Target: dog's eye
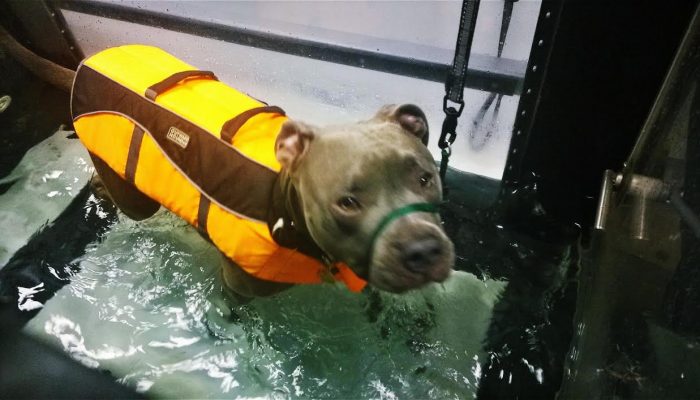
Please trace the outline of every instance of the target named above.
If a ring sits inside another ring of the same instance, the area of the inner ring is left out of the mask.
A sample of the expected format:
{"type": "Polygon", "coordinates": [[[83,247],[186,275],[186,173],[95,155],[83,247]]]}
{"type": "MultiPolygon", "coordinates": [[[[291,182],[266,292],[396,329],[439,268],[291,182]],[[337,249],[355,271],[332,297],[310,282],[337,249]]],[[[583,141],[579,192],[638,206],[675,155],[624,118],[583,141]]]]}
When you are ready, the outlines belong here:
{"type": "Polygon", "coordinates": [[[345,211],[355,211],[360,209],[360,204],[358,200],[353,197],[349,196],[345,196],[338,200],[337,205],[342,209],[345,211]]]}
{"type": "Polygon", "coordinates": [[[420,178],[419,181],[422,187],[426,187],[430,185],[432,183],[432,179],[433,179],[432,175],[428,173],[424,173],[420,178]]]}

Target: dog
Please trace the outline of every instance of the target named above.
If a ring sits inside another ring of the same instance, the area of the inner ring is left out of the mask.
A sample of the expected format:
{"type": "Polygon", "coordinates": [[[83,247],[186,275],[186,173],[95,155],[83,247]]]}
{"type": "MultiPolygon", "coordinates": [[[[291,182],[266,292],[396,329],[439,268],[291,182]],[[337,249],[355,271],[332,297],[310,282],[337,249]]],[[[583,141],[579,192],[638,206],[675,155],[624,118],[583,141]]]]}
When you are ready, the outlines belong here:
{"type": "MultiPolygon", "coordinates": [[[[301,245],[320,249],[325,262],[341,262],[374,287],[389,292],[400,293],[423,286],[431,282],[441,282],[449,277],[455,256],[453,245],[443,230],[435,205],[442,201],[442,189],[435,161],[426,147],[429,132],[427,120],[422,110],[413,104],[383,106],[373,117],[363,121],[320,127],[289,119],[281,125],[272,150],[281,168],[278,181],[286,210],[292,220],[285,222],[303,230],[308,242],[301,245]]],[[[128,216],[140,219],[150,216],[160,205],[120,178],[104,163],[93,157],[97,173],[115,204],[128,216]]],[[[246,298],[271,295],[292,286],[287,282],[276,282],[259,278],[239,268],[229,259],[224,256],[223,279],[226,287],[236,295],[246,298]]],[[[0,43],[32,71],[49,82],[65,90],[71,87],[75,73],[44,60],[19,45],[5,32],[0,30],[0,43]]],[[[278,226],[269,226],[273,237],[278,226]]]]}

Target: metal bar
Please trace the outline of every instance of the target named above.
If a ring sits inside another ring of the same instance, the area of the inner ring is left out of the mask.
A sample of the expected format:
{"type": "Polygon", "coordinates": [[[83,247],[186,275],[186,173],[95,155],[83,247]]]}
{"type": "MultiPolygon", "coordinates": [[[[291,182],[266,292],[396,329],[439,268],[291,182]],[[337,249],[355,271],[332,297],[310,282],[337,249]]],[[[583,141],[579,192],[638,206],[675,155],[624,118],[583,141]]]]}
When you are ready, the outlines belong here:
{"type": "Polygon", "coordinates": [[[594,227],[597,230],[605,230],[607,219],[607,217],[613,193],[614,186],[614,182],[616,174],[611,170],[606,170],[604,175],[600,193],[600,198],[598,204],[594,227]]]}
{"type": "Polygon", "coordinates": [[[555,39],[558,30],[564,3],[560,2],[544,2],[541,6],[531,47],[527,72],[523,85],[522,93],[516,114],[516,119],[513,127],[509,152],[503,177],[502,193],[506,195],[509,189],[509,184],[519,180],[530,171],[523,171],[524,156],[526,152],[532,129],[539,110],[541,96],[546,82],[546,78],[555,39]]]}
{"type": "MultiPolygon", "coordinates": [[[[205,21],[198,20],[115,4],[85,1],[59,1],[59,7],[66,10],[181,32],[303,57],[438,82],[444,82],[450,68],[447,64],[409,58],[291,37],[205,21]]],[[[472,54],[466,80],[466,87],[508,95],[519,94],[526,69],[526,63],[522,61],[472,54]]]]}
{"type": "Polygon", "coordinates": [[[510,23],[513,9],[513,5],[514,1],[510,0],[505,0],[504,5],[502,17],[501,28],[499,38],[497,57],[501,57],[510,23]]]}

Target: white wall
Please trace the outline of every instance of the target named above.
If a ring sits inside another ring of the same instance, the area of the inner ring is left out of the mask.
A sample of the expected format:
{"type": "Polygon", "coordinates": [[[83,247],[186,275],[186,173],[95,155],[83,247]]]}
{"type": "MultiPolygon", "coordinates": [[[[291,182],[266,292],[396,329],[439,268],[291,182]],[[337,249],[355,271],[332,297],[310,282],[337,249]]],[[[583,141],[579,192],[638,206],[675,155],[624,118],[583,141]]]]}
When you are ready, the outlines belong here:
{"type": "MultiPolygon", "coordinates": [[[[112,20],[64,10],[66,19],[81,48],[89,55],[108,47],[131,43],[156,45],[199,68],[215,71],[221,80],[256,97],[284,108],[291,117],[319,124],[339,122],[368,118],[384,103],[415,103],[427,113],[431,132],[430,150],[439,159],[439,151],[436,145],[444,115],[442,111],[443,84],[314,60],[151,27],[112,20]]],[[[417,2],[204,2],[108,1],[198,19],[246,26],[266,31],[384,52],[418,58],[437,57],[431,61],[450,63],[459,20],[460,2],[421,1],[417,2]]],[[[467,89],[465,93],[466,106],[459,125],[450,166],[500,180],[503,173],[519,96],[504,96],[498,115],[494,117],[492,105],[481,130],[474,132],[472,121],[488,93],[467,89]],[[479,150],[469,145],[469,135],[484,135],[490,130],[489,143],[479,150]]],[[[529,50],[540,2],[521,1],[514,4],[513,20],[504,51],[504,57],[524,58],[529,50]]],[[[483,1],[472,51],[495,55],[500,27],[503,2],[483,1]]]]}

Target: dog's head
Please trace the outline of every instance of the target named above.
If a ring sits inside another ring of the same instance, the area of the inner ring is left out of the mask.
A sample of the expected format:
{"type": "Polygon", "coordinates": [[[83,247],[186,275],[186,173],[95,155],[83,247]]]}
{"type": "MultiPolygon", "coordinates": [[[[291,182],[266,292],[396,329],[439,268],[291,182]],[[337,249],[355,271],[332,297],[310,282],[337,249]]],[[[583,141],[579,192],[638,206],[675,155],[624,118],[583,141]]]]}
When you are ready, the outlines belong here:
{"type": "Polygon", "coordinates": [[[289,120],[284,124],[276,143],[276,155],[297,191],[306,224],[311,236],[320,248],[336,260],[345,262],[359,275],[367,278],[374,287],[393,292],[402,292],[434,281],[439,283],[448,277],[454,261],[453,245],[444,233],[435,207],[441,200],[441,184],[435,163],[427,148],[428,126],[424,113],[414,105],[384,106],[372,119],[356,123],[320,128],[289,120]]]}

